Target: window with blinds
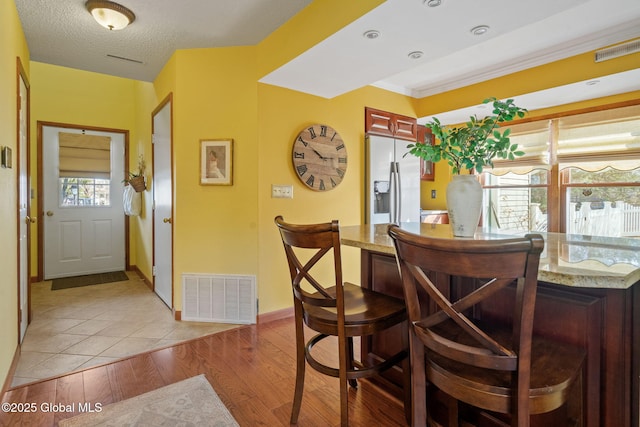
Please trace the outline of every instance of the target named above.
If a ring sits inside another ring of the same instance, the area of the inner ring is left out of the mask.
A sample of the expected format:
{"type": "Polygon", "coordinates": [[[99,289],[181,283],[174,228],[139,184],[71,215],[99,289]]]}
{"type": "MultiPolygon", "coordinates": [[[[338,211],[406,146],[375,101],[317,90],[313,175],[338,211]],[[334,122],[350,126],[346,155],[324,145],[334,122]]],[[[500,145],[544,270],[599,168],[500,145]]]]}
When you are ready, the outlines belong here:
{"type": "Polygon", "coordinates": [[[494,161],[494,167],[481,175],[485,192],[485,217],[487,226],[516,231],[539,230],[616,237],[640,237],[640,104],[624,107],[526,123],[511,126],[511,143],[517,143],[524,156],[513,161],[494,161]],[[561,191],[551,191],[553,185],[561,191]]]}
{"type": "Polygon", "coordinates": [[[110,206],[111,150],[111,137],[61,132],[58,134],[59,154],[59,207],[106,206],[110,206]]]}
{"type": "Polygon", "coordinates": [[[594,171],[601,170],[609,166],[621,170],[629,170],[637,167],[640,156],[640,105],[610,110],[583,114],[557,119],[558,136],[557,151],[557,159],[560,169],[576,167],[586,170],[594,171]]]}
{"type": "Polygon", "coordinates": [[[98,178],[109,179],[111,174],[110,159],[111,137],[90,135],[59,132],[59,176],[62,178],[80,177],[89,178],[98,178]]]}
{"type": "Polygon", "coordinates": [[[510,129],[510,137],[511,143],[518,144],[519,151],[524,151],[525,155],[511,161],[507,160],[494,160],[494,169],[487,172],[497,175],[502,175],[509,172],[520,174],[527,173],[535,169],[550,169],[549,157],[550,125],[550,121],[539,121],[533,122],[508,126],[501,126],[501,131],[506,128],[510,129]]]}

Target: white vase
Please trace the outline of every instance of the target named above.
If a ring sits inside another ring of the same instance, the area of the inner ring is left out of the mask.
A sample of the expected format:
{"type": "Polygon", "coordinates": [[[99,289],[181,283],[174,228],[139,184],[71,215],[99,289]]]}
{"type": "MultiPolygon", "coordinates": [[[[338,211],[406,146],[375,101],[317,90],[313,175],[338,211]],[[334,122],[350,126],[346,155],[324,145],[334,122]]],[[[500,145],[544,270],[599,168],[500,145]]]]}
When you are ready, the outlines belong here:
{"type": "Polygon", "coordinates": [[[477,229],[482,208],[482,187],[475,175],[454,175],[447,187],[446,194],[447,207],[449,219],[454,236],[459,237],[473,237],[477,229]]]}

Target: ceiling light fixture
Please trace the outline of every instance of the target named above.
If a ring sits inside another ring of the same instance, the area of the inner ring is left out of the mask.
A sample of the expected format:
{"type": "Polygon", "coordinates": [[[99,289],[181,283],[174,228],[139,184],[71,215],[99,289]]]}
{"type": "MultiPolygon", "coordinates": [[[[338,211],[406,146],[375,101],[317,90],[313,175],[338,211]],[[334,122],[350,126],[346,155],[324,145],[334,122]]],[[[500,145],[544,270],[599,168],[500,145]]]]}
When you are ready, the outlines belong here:
{"type": "Polygon", "coordinates": [[[379,37],[380,36],[380,32],[376,30],[369,30],[364,33],[363,34],[364,37],[368,39],[375,39],[379,37]]]}
{"type": "Polygon", "coordinates": [[[593,80],[586,82],[586,85],[591,86],[597,85],[597,84],[601,82],[598,80],[593,80]]]}
{"type": "Polygon", "coordinates": [[[473,35],[478,36],[479,36],[483,35],[489,31],[490,27],[487,25],[478,25],[480,26],[473,27],[470,31],[473,35]]]}
{"type": "Polygon", "coordinates": [[[422,57],[424,53],[421,51],[413,51],[408,54],[408,57],[411,59],[418,59],[422,57]]]}
{"type": "Polygon", "coordinates": [[[442,4],[442,0],[424,0],[424,4],[429,7],[436,7],[441,5],[442,4]]]}
{"type": "Polygon", "coordinates": [[[120,4],[111,1],[103,0],[88,0],[85,4],[85,6],[97,22],[102,26],[110,30],[118,30],[123,29],[133,22],[135,20],[135,16],[133,12],[120,4]]]}

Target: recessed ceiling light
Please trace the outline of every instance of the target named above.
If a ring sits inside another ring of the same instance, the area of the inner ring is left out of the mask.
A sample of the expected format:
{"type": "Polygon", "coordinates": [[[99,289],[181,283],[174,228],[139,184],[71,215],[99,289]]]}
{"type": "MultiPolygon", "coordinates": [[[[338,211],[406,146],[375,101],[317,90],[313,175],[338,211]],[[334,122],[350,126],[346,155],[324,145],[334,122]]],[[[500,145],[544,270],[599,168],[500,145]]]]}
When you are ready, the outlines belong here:
{"type": "Polygon", "coordinates": [[[478,25],[480,26],[473,27],[470,31],[473,35],[478,36],[483,35],[489,31],[490,27],[487,25],[478,25]]]}
{"type": "Polygon", "coordinates": [[[368,39],[375,39],[379,37],[380,36],[380,32],[376,30],[369,30],[364,33],[363,34],[364,37],[368,39]]]}
{"type": "Polygon", "coordinates": [[[425,5],[429,7],[436,7],[441,5],[442,4],[442,0],[424,0],[423,3],[425,5]]]}
{"type": "Polygon", "coordinates": [[[408,54],[408,57],[411,59],[418,59],[420,58],[425,54],[421,51],[413,51],[408,54]]]}
{"type": "Polygon", "coordinates": [[[601,82],[598,80],[592,80],[587,82],[586,81],[586,85],[591,86],[596,85],[601,82]]]}

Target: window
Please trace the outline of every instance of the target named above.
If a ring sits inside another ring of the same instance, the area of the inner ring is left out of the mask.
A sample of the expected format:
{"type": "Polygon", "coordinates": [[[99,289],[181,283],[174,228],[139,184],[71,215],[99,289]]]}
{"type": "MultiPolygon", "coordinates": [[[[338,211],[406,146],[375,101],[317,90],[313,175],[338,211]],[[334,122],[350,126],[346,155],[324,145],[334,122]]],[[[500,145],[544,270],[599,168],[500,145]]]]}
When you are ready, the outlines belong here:
{"type": "Polygon", "coordinates": [[[493,228],[517,231],[526,231],[530,230],[547,231],[548,199],[548,170],[535,169],[527,173],[519,174],[510,172],[506,174],[498,176],[487,173],[484,180],[484,193],[483,202],[485,206],[482,212],[486,212],[484,223],[493,228]]]}
{"type": "Polygon", "coordinates": [[[640,237],[640,105],[631,106],[515,125],[511,126],[512,141],[517,143],[527,155],[510,162],[494,161],[494,168],[482,174],[484,192],[484,223],[486,227],[517,231],[550,231],[614,237],[640,237]]]}
{"type": "Polygon", "coordinates": [[[609,167],[595,172],[587,171],[572,166],[562,171],[562,179],[561,194],[564,199],[563,205],[565,214],[565,232],[572,234],[624,237],[640,237],[640,167],[629,171],[623,171],[609,167]]]}
{"type": "Polygon", "coordinates": [[[59,132],[59,207],[110,206],[111,144],[111,137],[79,134],[59,132]]]}
{"type": "Polygon", "coordinates": [[[110,180],[106,179],[82,178],[60,178],[60,207],[83,206],[110,206],[110,180]]]}

